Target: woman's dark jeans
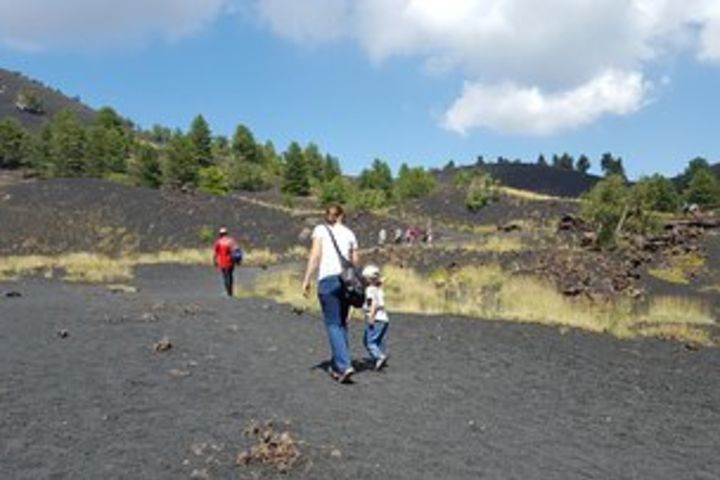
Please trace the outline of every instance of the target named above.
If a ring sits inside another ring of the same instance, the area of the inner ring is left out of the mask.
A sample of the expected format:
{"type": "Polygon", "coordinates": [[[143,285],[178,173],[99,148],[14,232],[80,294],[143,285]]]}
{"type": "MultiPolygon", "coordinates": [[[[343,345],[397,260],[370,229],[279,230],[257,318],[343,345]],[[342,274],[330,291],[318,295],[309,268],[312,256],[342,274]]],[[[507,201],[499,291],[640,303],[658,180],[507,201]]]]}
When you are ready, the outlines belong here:
{"type": "Polygon", "coordinates": [[[332,276],[321,279],[318,285],[318,295],[321,305],[332,355],[331,363],[334,371],[341,374],[346,372],[351,366],[350,350],[348,341],[347,320],[350,306],[345,298],[339,276],[332,276]]]}

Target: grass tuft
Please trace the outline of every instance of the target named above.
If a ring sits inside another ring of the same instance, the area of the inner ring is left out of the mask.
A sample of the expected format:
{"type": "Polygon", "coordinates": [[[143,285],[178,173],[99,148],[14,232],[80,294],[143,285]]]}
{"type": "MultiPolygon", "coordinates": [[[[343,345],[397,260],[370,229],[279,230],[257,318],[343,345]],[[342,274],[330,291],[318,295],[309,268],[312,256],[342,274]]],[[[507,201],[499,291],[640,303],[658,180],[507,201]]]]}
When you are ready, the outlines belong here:
{"type": "Polygon", "coordinates": [[[691,279],[701,271],[705,264],[705,258],[696,253],[689,253],[687,254],[679,255],[671,258],[666,266],[648,269],[648,273],[654,277],[669,283],[684,285],[689,284],[691,279]]]}

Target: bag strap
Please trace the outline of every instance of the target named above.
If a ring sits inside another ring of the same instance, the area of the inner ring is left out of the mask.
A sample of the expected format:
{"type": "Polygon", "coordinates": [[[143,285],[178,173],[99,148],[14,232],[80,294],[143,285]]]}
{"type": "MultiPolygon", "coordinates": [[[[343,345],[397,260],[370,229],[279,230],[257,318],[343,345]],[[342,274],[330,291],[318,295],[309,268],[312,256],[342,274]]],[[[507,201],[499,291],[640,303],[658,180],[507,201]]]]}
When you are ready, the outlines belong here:
{"type": "Polygon", "coordinates": [[[332,230],[329,225],[325,224],[324,226],[325,226],[330,236],[335,249],[341,261],[341,265],[343,262],[347,263],[351,263],[350,261],[343,256],[340,250],[337,242],[332,230]]]}

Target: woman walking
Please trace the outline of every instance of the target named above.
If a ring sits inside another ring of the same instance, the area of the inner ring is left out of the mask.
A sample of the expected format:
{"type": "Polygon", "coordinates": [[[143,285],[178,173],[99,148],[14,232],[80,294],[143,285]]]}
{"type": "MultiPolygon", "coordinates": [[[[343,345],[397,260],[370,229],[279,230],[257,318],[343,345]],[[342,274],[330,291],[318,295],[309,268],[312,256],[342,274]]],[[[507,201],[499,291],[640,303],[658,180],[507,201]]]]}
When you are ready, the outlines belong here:
{"type": "Polygon", "coordinates": [[[354,372],[351,362],[347,328],[347,322],[350,305],[345,297],[340,278],[342,267],[340,255],[354,264],[358,265],[357,243],[356,236],[350,229],[343,225],[344,211],[340,205],[331,205],[325,211],[325,223],[316,226],[312,235],[312,245],[302,286],[304,294],[308,294],[310,290],[311,280],[316,270],[318,271],[318,295],[323,314],[332,356],[329,372],[333,378],[343,383],[348,381],[354,372]]]}

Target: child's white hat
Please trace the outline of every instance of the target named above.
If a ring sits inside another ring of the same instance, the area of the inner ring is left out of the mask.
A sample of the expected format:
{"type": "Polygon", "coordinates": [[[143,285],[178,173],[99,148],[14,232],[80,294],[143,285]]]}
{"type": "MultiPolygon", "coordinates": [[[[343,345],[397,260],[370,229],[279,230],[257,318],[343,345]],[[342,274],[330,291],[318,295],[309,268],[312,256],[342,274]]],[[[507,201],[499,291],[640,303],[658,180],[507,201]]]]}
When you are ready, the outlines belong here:
{"type": "Polygon", "coordinates": [[[376,278],[380,276],[380,268],[375,265],[369,264],[363,268],[362,275],[364,278],[369,279],[376,278]]]}

